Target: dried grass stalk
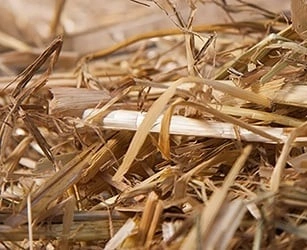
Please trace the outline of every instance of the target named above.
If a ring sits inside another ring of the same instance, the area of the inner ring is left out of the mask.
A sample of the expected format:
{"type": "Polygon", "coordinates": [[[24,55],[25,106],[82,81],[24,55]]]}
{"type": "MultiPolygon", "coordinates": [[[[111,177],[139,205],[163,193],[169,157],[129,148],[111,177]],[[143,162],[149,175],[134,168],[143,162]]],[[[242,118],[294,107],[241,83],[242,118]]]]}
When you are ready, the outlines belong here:
{"type": "MultiPolygon", "coordinates": [[[[213,138],[240,139],[246,141],[253,142],[276,143],[276,141],[263,137],[244,128],[240,128],[230,123],[195,119],[177,115],[173,115],[171,119],[169,131],[170,134],[176,135],[197,136],[213,138]]],[[[140,130],[140,126],[148,113],[128,110],[115,110],[117,111],[112,111],[101,120],[101,126],[106,129],[121,130],[130,130],[135,131],[140,130]]],[[[273,137],[278,138],[280,143],[286,143],[289,133],[293,130],[290,128],[274,128],[266,126],[251,126],[266,133],[273,137]]],[[[160,133],[163,116],[159,116],[148,131],[152,132],[160,133]]],[[[83,113],[84,119],[93,112],[93,109],[88,109],[83,113]]],[[[306,137],[299,137],[296,141],[301,142],[306,141],[306,137]]]]}

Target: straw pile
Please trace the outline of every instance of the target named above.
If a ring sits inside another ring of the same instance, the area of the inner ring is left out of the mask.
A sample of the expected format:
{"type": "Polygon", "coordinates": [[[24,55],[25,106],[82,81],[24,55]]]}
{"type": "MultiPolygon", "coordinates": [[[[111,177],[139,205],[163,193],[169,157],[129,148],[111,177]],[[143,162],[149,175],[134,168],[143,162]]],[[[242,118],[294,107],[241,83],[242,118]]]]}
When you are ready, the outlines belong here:
{"type": "MultiPolygon", "coordinates": [[[[80,56],[61,48],[65,37],[59,36],[41,50],[26,42],[2,33],[0,41],[2,47],[0,89],[1,124],[0,133],[0,181],[1,185],[0,208],[0,248],[101,249],[301,249],[307,246],[307,218],[306,157],[307,135],[306,116],[307,112],[306,57],[307,53],[301,7],[295,9],[303,1],[293,1],[293,28],[286,15],[276,14],[253,4],[237,1],[231,6],[225,1],[212,1],[226,12],[232,20],[238,12],[248,11],[259,15],[258,19],[210,25],[194,25],[193,18],[201,2],[189,1],[188,17],[185,19],[174,1],[132,1],[139,7],[147,9],[157,5],[175,26],[170,29],[151,30],[126,39],[107,48],[80,56]]],[[[53,35],[59,33],[59,22],[65,1],[58,1],[49,33],[53,35]]]]}

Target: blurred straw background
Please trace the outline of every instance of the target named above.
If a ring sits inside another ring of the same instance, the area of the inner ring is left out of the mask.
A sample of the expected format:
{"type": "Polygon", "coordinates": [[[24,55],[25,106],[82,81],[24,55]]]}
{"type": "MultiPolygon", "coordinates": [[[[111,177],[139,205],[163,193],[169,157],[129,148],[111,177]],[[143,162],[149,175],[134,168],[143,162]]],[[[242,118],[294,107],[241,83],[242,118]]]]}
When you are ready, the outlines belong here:
{"type": "MultiPolygon", "coordinates": [[[[152,4],[150,8],[145,8],[141,5],[130,1],[120,0],[118,1],[94,0],[90,2],[89,1],[63,1],[65,2],[61,18],[60,26],[58,31],[60,34],[64,30],[68,37],[63,43],[70,49],[82,54],[108,47],[113,44],[133,35],[143,32],[163,28],[174,27],[174,24],[161,11],[156,5],[152,4]]],[[[46,39],[50,36],[50,25],[55,14],[56,3],[61,1],[39,0],[19,1],[7,1],[1,0],[1,5],[2,21],[0,27],[2,31],[24,42],[41,46],[46,39]]],[[[202,1],[206,4],[199,4],[194,23],[197,24],[203,23],[210,24],[230,21],[228,15],[212,1],[202,1]]],[[[290,2],[283,0],[280,1],[276,0],[267,1],[263,0],[258,0],[255,3],[263,8],[277,13],[290,11],[290,2]]],[[[243,12],[235,16],[235,20],[251,19],[257,17],[257,13],[243,12]]],[[[183,0],[177,0],[176,3],[180,12],[187,14],[189,9],[187,1],[183,0]]],[[[227,1],[229,5],[237,3],[233,1],[227,1]]],[[[254,1],[246,1],[252,3],[254,1]]]]}

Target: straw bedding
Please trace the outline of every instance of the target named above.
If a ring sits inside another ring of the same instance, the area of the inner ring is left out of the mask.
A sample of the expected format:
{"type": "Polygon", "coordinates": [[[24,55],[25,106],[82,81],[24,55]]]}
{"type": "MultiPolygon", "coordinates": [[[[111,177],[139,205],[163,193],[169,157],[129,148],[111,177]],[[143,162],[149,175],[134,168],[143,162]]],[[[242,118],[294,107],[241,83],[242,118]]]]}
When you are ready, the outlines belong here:
{"type": "MultiPolygon", "coordinates": [[[[212,24],[194,23],[200,6],[206,6],[206,1],[185,1],[186,8],[180,7],[176,1],[126,1],[139,11],[135,15],[149,14],[152,9],[167,19],[171,27],[145,30],[93,51],[73,50],[72,44],[95,36],[103,27],[68,35],[61,25],[68,2],[57,0],[49,26],[49,36],[38,45],[8,33],[1,34],[0,126],[0,248],[17,249],[55,249],[297,249],[306,247],[306,213],[307,199],[306,178],[307,112],[306,57],[307,51],[304,39],[304,23],[300,23],[301,12],[294,11],[298,1],[292,1],[293,28],[289,17],[284,13],[275,13],[260,6],[242,1],[207,1],[226,13],[229,21],[212,24]],[[258,16],[250,20],[245,13],[252,13],[258,16]]],[[[109,15],[109,25],[118,25],[119,29],[125,26],[116,15],[113,20],[109,15]]]]}

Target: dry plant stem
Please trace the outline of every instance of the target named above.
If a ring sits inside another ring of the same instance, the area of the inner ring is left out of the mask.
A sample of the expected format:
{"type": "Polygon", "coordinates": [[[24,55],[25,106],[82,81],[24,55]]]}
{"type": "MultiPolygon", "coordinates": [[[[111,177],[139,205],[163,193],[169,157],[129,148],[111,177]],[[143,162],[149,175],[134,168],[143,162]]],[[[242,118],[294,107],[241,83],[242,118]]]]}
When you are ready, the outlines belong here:
{"type": "Polygon", "coordinates": [[[52,36],[56,35],[58,27],[59,27],[60,20],[62,12],[63,12],[66,1],[67,0],[56,0],[55,2],[55,6],[54,15],[52,19],[52,21],[50,25],[50,37],[54,37],[52,36]]]}
{"type": "MultiPolygon", "coordinates": [[[[237,119],[222,113],[215,109],[210,106],[192,102],[178,101],[173,104],[170,107],[165,113],[162,120],[159,140],[159,144],[163,155],[169,157],[170,157],[169,147],[170,148],[169,142],[170,144],[169,138],[170,134],[169,132],[170,124],[172,116],[172,111],[176,105],[181,105],[186,107],[189,106],[193,107],[197,110],[212,114],[217,119],[222,120],[239,127],[244,128],[268,139],[278,143],[280,142],[280,138],[267,133],[260,129],[257,129],[254,127],[237,119]]],[[[237,134],[236,139],[240,140],[240,132],[234,128],[234,132],[237,134]]]]}
{"type": "Polygon", "coordinates": [[[33,250],[33,236],[32,219],[31,202],[31,194],[29,191],[29,194],[27,196],[27,208],[28,220],[28,224],[29,240],[29,249],[32,250],[33,250]]]}
{"type": "Polygon", "coordinates": [[[59,243],[60,248],[63,249],[69,249],[69,238],[71,230],[72,224],[73,226],[74,211],[76,203],[76,201],[74,197],[72,196],[70,197],[69,197],[65,203],[64,207],[63,224],[63,230],[61,239],[59,243]]]}
{"type": "MultiPolygon", "coordinates": [[[[39,217],[42,212],[46,210],[46,209],[58,196],[62,194],[73,185],[80,180],[82,172],[89,166],[90,159],[92,158],[94,151],[98,146],[94,144],[86,150],[82,152],[73,159],[66,164],[47,181],[36,190],[32,195],[32,211],[34,220],[39,217]]],[[[20,212],[9,217],[5,221],[5,223],[12,226],[16,226],[20,225],[24,223],[26,218],[26,209],[24,206],[25,204],[21,203],[19,209],[20,212]]]]}
{"type": "Polygon", "coordinates": [[[283,147],[282,151],[275,166],[270,182],[270,190],[273,192],[277,192],[279,189],[281,181],[284,168],[288,159],[289,154],[294,142],[297,137],[302,135],[306,135],[306,133],[307,123],[304,123],[299,127],[295,129],[290,133],[288,138],[286,142],[283,147]]]}
{"type": "MultiPolygon", "coordinates": [[[[8,126],[12,121],[12,116],[18,109],[24,100],[32,93],[36,91],[44,85],[46,84],[47,78],[52,71],[60,52],[62,45],[63,41],[61,37],[57,37],[48,47],[32,64],[13,80],[13,82],[18,81],[18,82],[11,94],[12,98],[13,98],[12,102],[13,106],[10,110],[7,116],[6,116],[0,129],[0,136],[4,138],[10,136],[10,130],[11,130],[8,126]],[[34,75],[40,68],[51,56],[51,60],[49,66],[45,73],[38,80],[32,84],[30,88],[26,88],[26,86],[30,81],[34,75]]],[[[8,141],[6,140],[1,140],[0,149],[5,148],[8,141]]],[[[2,149],[0,153],[2,161],[5,157],[3,151],[2,149]]],[[[6,88],[12,84],[12,82],[5,87],[6,88]]]]}
{"type": "MultiPolygon", "coordinates": [[[[65,73],[55,73],[49,76],[49,77],[48,81],[46,85],[49,87],[74,87],[76,86],[75,79],[76,78],[74,74],[69,72],[65,73]]],[[[15,88],[17,84],[15,81],[16,77],[6,76],[2,77],[0,77],[0,88],[2,92],[6,91],[8,92],[15,88]],[[7,84],[8,82],[12,83],[8,86],[7,84]]],[[[39,78],[39,75],[34,75],[32,79],[30,80],[29,84],[31,84],[39,78]]]]}
{"type": "MultiPolygon", "coordinates": [[[[258,94],[251,91],[240,88],[233,85],[226,84],[220,81],[205,79],[199,77],[187,76],[189,77],[184,77],[180,79],[185,83],[195,83],[201,85],[206,85],[211,87],[214,89],[230,95],[234,97],[258,104],[265,107],[271,107],[272,103],[272,100],[264,95],[258,94]]],[[[160,88],[167,87],[168,87],[173,84],[171,83],[162,83],[164,84],[155,85],[153,85],[157,87],[160,86],[160,88]]],[[[146,85],[148,84],[150,86],[150,82],[140,80],[136,80],[137,83],[142,83],[146,85]]],[[[178,88],[179,90],[179,85],[178,88]]]]}
{"type": "Polygon", "coordinates": [[[142,2],[141,1],[133,0],[129,0],[131,1],[138,4],[148,7],[150,7],[150,5],[142,2]]]}
{"type": "MultiPolygon", "coordinates": [[[[15,79],[13,80],[15,81],[19,80],[18,84],[12,94],[12,95],[15,99],[24,87],[25,88],[27,84],[35,74],[52,54],[55,53],[54,55],[55,55],[51,62],[49,69],[48,68],[49,73],[54,66],[61,50],[63,40],[61,37],[57,37],[49,46],[36,60],[15,79]]],[[[12,82],[8,84],[8,85],[12,84],[12,82]]]]}
{"type": "MultiPolygon", "coordinates": [[[[99,149],[91,158],[89,164],[90,162],[90,165],[87,169],[83,171],[82,176],[82,180],[79,181],[82,183],[86,183],[93,179],[94,177],[98,172],[103,170],[102,166],[106,166],[106,163],[111,160],[116,160],[116,162],[119,156],[118,152],[122,151],[121,150],[125,151],[128,144],[131,139],[131,135],[129,133],[123,132],[119,132],[110,139],[108,140],[106,144],[99,149]]],[[[126,189],[126,185],[125,187],[122,189],[126,189]]]]}
{"type": "Polygon", "coordinates": [[[218,81],[199,78],[197,77],[188,77],[184,79],[187,82],[192,82],[200,84],[204,84],[209,86],[217,90],[221,91],[234,97],[236,97],[242,99],[267,107],[271,107],[271,103],[272,104],[270,99],[266,97],[247,90],[245,90],[235,86],[231,86],[218,81]]]}
{"type": "Polygon", "coordinates": [[[193,49],[191,40],[194,39],[194,36],[188,33],[183,36],[185,36],[186,54],[187,60],[188,72],[190,76],[195,76],[196,74],[194,67],[194,64],[193,49]]]}
{"type": "MultiPolygon", "coordinates": [[[[186,183],[191,180],[192,177],[197,175],[197,173],[198,173],[204,169],[219,163],[221,163],[230,158],[229,153],[227,156],[224,154],[219,154],[215,156],[206,161],[203,162],[195,167],[189,171],[182,175],[178,181],[178,183],[182,181],[186,183]]],[[[184,194],[179,194],[182,195],[184,194]]]]}
{"type": "Polygon", "coordinates": [[[159,97],[154,103],[149,110],[144,120],[135,134],[132,140],[126,153],[122,163],[113,177],[113,181],[121,181],[124,175],[129,169],[132,163],[143,144],[151,128],[158,117],[162,112],[165,108],[166,105],[175,93],[178,86],[184,82],[182,80],[178,80],[159,97]]]}
{"type": "Polygon", "coordinates": [[[158,218],[159,218],[162,211],[161,208],[161,203],[157,195],[153,192],[152,191],[149,195],[145,205],[144,211],[140,222],[139,227],[138,245],[142,246],[146,245],[146,247],[149,247],[151,241],[156,227],[158,222],[158,218]]]}
{"type": "Polygon", "coordinates": [[[47,142],[45,138],[41,133],[37,127],[30,118],[27,113],[26,113],[22,110],[20,110],[21,115],[26,126],[29,130],[42,150],[46,156],[51,162],[55,164],[55,160],[50,146],[47,142]]]}
{"type": "Polygon", "coordinates": [[[85,119],[85,123],[93,123],[93,122],[101,120],[102,117],[105,116],[106,112],[108,112],[108,108],[109,109],[118,101],[123,97],[127,95],[130,91],[132,87],[128,87],[119,94],[114,97],[107,102],[101,109],[97,110],[94,112],[89,116],[85,119]]]}
{"type": "Polygon", "coordinates": [[[152,244],[157,227],[161,217],[161,215],[163,211],[163,202],[159,199],[156,203],[156,204],[153,216],[152,217],[151,225],[148,231],[146,239],[145,246],[147,248],[149,248],[152,244]]]}
{"type": "Polygon", "coordinates": [[[97,107],[100,103],[102,104],[108,102],[112,98],[108,91],[100,90],[95,90],[83,88],[61,87],[50,88],[51,94],[52,92],[53,98],[49,104],[49,112],[54,115],[63,115],[67,114],[72,116],[74,115],[79,116],[79,115],[85,107],[97,107]]]}
{"type": "Polygon", "coordinates": [[[136,226],[136,224],[134,220],[130,218],[126,221],[126,222],[117,232],[107,243],[104,249],[107,250],[111,250],[118,249],[125,239],[128,238],[129,235],[132,234],[132,230],[134,230],[136,226]]]}
{"type": "Polygon", "coordinates": [[[204,105],[203,105],[196,103],[183,102],[183,104],[190,105],[200,109],[206,112],[210,113],[214,115],[214,117],[221,119],[230,123],[246,129],[247,130],[251,131],[256,134],[260,135],[267,139],[274,141],[276,143],[280,143],[281,141],[281,139],[277,137],[267,133],[266,132],[256,128],[240,120],[227,115],[222,113],[217,110],[210,107],[211,106],[207,107],[204,105]]]}
{"type": "Polygon", "coordinates": [[[297,53],[294,53],[289,56],[290,57],[283,58],[274,65],[271,68],[265,75],[261,77],[259,82],[263,84],[269,81],[276,75],[290,64],[287,62],[292,59],[298,58],[297,57],[301,54],[297,53]]]}
{"type": "MultiPolygon", "coordinates": [[[[298,119],[293,118],[288,116],[280,115],[272,113],[261,111],[250,109],[235,107],[231,106],[223,105],[217,109],[219,110],[219,111],[226,114],[236,116],[244,117],[257,120],[273,123],[275,123],[289,127],[297,127],[303,124],[303,121],[298,119]]],[[[216,108],[215,105],[209,105],[213,108],[216,108]]]]}
{"type": "MultiPolygon", "coordinates": [[[[196,136],[213,138],[236,139],[240,139],[246,141],[268,143],[272,144],[281,143],[285,143],[289,134],[292,130],[292,128],[286,128],[262,126],[253,126],[248,124],[248,129],[239,129],[239,123],[236,125],[230,122],[220,122],[195,119],[177,115],[171,115],[170,128],[162,128],[168,130],[171,135],[179,135],[196,136]],[[238,133],[235,132],[236,129],[238,133]]],[[[134,131],[138,130],[147,113],[128,110],[118,110],[108,113],[98,124],[105,129],[120,130],[130,130],[134,131]]],[[[163,120],[163,116],[159,116],[152,127],[150,128],[150,132],[158,133],[161,132],[161,126],[167,124],[163,120]]],[[[86,118],[88,114],[96,112],[90,109],[84,111],[83,117],[86,118]]],[[[306,142],[306,137],[297,138],[296,142],[306,142]]],[[[228,117],[223,116],[225,120],[229,120],[228,117]]],[[[210,113],[207,108],[205,112],[210,113]]],[[[168,116],[167,112],[165,116],[168,116]]]]}
{"type": "Polygon", "coordinates": [[[196,12],[196,7],[193,7],[195,8],[191,10],[191,13],[189,19],[190,19],[187,26],[188,30],[189,31],[184,34],[185,39],[186,55],[187,60],[188,72],[190,76],[196,76],[196,72],[194,66],[195,62],[194,58],[194,54],[193,51],[195,50],[194,45],[194,35],[192,32],[192,21],[196,12]]]}
{"type": "MultiPolygon", "coordinates": [[[[12,76],[16,74],[16,72],[20,72],[20,69],[23,69],[29,66],[42,52],[44,48],[31,48],[30,50],[22,51],[11,51],[5,52],[0,55],[0,60],[1,62],[0,67],[4,67],[4,72],[8,72],[11,77],[1,77],[1,82],[0,89],[3,89],[2,85],[4,85],[3,81],[7,84],[10,80],[3,80],[6,78],[13,78],[12,76]]],[[[73,68],[80,56],[78,52],[70,51],[62,51],[56,66],[56,69],[60,69],[62,68],[66,70],[73,68]]]]}
{"type": "Polygon", "coordinates": [[[282,221],[277,221],[276,224],[276,228],[280,229],[288,233],[292,234],[296,237],[297,237],[301,239],[307,240],[306,232],[306,228],[304,224],[300,226],[294,225],[289,223],[285,223],[282,221]]]}
{"type": "MultiPolygon", "coordinates": [[[[259,92],[255,93],[250,89],[243,89],[236,87],[232,81],[228,80],[226,82],[222,81],[217,81],[207,80],[200,78],[203,81],[210,81],[211,85],[213,89],[226,94],[232,95],[232,92],[235,97],[265,106],[270,104],[279,104],[288,105],[305,108],[307,107],[307,102],[304,94],[307,90],[307,86],[304,84],[291,84],[289,83],[285,84],[285,79],[278,79],[260,86],[259,92]],[[237,94],[236,94],[237,90],[243,90],[241,97],[237,94]],[[230,87],[231,91],[227,91],[230,87]]],[[[154,83],[150,81],[135,79],[135,81],[138,85],[151,87],[152,93],[157,95],[163,93],[173,82],[159,83],[154,83]]],[[[301,124],[299,120],[291,118],[287,123],[287,117],[282,118],[278,115],[273,113],[267,113],[264,115],[263,111],[257,112],[257,110],[250,110],[258,117],[269,118],[270,115],[274,116],[277,115],[276,117],[271,119],[272,120],[276,118],[277,122],[281,122],[287,126],[298,126],[292,124],[301,124]]],[[[243,116],[247,115],[242,107],[241,108],[224,105],[223,106],[227,112],[225,112],[236,116],[235,112],[238,111],[237,116],[241,116],[243,111],[243,116]]],[[[178,87],[178,91],[183,90],[189,92],[194,86],[194,82],[188,82],[183,85],[178,87]]],[[[206,83],[202,88],[204,92],[207,90],[206,83]]],[[[130,96],[136,95],[134,92],[130,96]]],[[[248,116],[252,116],[251,112],[248,116]]]]}
{"type": "Polygon", "coordinates": [[[205,243],[207,249],[231,249],[231,244],[235,239],[235,234],[242,221],[247,209],[243,199],[242,198],[238,198],[230,202],[225,202],[217,215],[217,217],[209,231],[205,243]],[[221,230],[222,227],[226,230],[221,230]]]}
{"type": "Polygon", "coordinates": [[[31,50],[31,47],[25,43],[7,34],[0,31],[0,44],[1,46],[9,48],[14,50],[21,51],[27,51],[31,50]]]}
{"type": "Polygon", "coordinates": [[[197,239],[197,231],[198,229],[196,225],[192,228],[189,234],[185,239],[183,243],[179,249],[198,249],[199,247],[203,248],[206,244],[206,238],[211,227],[226,198],[229,189],[235,180],[241,169],[244,165],[250,154],[252,150],[252,146],[248,145],[243,149],[242,153],[236,161],[232,167],[223,184],[221,188],[217,189],[212,195],[203,210],[201,214],[200,222],[199,226],[200,234],[200,246],[197,245],[198,240],[197,239]]]}
{"type": "MultiPolygon", "coordinates": [[[[167,167],[160,171],[154,174],[146,179],[140,183],[129,189],[125,189],[123,193],[120,195],[120,199],[125,199],[127,198],[136,196],[138,193],[146,188],[147,188],[150,190],[152,190],[159,182],[163,177],[164,176],[172,176],[175,174],[169,166],[167,166],[167,167]]],[[[113,203],[109,204],[112,205],[113,203]]]]}
{"type": "MultiPolygon", "coordinates": [[[[183,34],[183,31],[179,29],[171,29],[167,30],[162,30],[145,33],[131,37],[124,41],[116,44],[115,45],[103,50],[85,55],[81,60],[82,61],[92,60],[102,58],[130,45],[140,41],[158,37],[160,37],[183,34]]],[[[222,31],[227,32],[225,31],[231,32],[246,28],[247,27],[252,27],[258,30],[265,30],[265,26],[262,24],[250,22],[236,22],[238,23],[224,24],[208,25],[204,25],[194,26],[192,29],[193,32],[215,32],[222,31]]]]}
{"type": "MultiPolygon", "coordinates": [[[[97,240],[107,241],[110,237],[110,233],[108,229],[108,216],[103,216],[106,218],[91,218],[91,216],[85,216],[83,220],[79,221],[74,221],[71,227],[71,233],[69,236],[69,241],[99,241],[97,240]]],[[[50,240],[56,240],[60,239],[63,235],[63,223],[52,223],[48,224],[43,224],[38,227],[33,227],[33,241],[39,241],[43,239],[50,240]]],[[[10,241],[14,242],[19,241],[23,241],[28,238],[28,226],[24,225],[14,228],[8,227],[4,230],[3,224],[2,226],[0,236],[0,241],[10,241]]],[[[122,227],[126,220],[125,218],[116,219],[112,218],[115,231],[117,231],[122,227]]],[[[131,230],[135,228],[133,227],[131,230]]]]}
{"type": "Polygon", "coordinates": [[[289,26],[288,27],[281,31],[276,34],[271,34],[249,49],[243,54],[239,55],[236,59],[224,65],[224,67],[220,69],[217,73],[215,77],[215,79],[224,79],[229,74],[228,72],[229,68],[234,68],[239,71],[244,71],[243,67],[246,68],[247,64],[251,61],[255,62],[255,61],[259,60],[260,61],[267,55],[270,50],[266,50],[262,53],[260,54],[258,53],[256,58],[254,55],[256,53],[263,50],[263,48],[269,46],[272,42],[280,40],[281,41],[288,41],[290,40],[286,37],[291,36],[292,32],[293,34],[292,28],[293,27],[289,26]],[[243,62],[244,66],[241,66],[243,62]]]}
{"type": "Polygon", "coordinates": [[[162,155],[165,159],[169,159],[171,158],[170,151],[169,134],[170,136],[170,124],[173,113],[176,106],[178,104],[181,102],[181,99],[178,99],[171,105],[170,106],[164,113],[161,124],[161,131],[159,135],[159,139],[158,143],[160,151],[161,151],[162,155]]]}
{"type": "MultiPolygon", "coordinates": [[[[33,139],[31,136],[27,136],[19,143],[8,157],[4,163],[1,167],[1,171],[2,171],[8,175],[14,172],[16,169],[22,156],[25,153],[33,139]]],[[[0,187],[2,183],[0,179],[0,187]]]]}

